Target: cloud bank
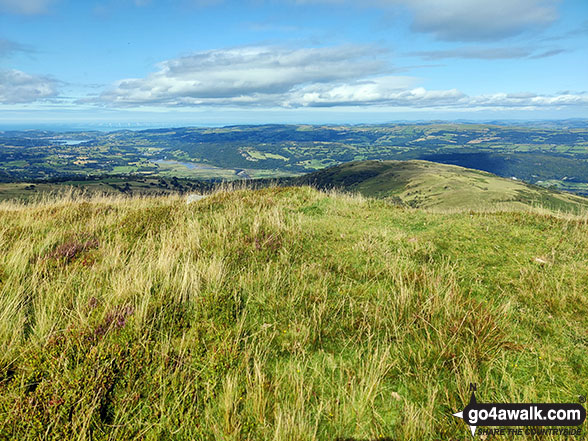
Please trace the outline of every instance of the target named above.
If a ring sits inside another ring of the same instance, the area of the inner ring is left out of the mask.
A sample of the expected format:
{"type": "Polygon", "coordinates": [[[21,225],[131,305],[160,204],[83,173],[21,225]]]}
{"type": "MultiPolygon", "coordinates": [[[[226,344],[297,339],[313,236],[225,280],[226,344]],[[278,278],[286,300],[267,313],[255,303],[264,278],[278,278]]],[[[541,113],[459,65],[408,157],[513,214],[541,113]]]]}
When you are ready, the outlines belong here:
{"type": "Polygon", "coordinates": [[[384,72],[389,68],[374,56],[382,51],[372,47],[358,46],[343,46],[345,47],[289,49],[270,47],[249,47],[206,51],[160,63],[158,71],[142,79],[125,79],[116,83],[115,87],[100,96],[102,101],[125,106],[141,104],[188,105],[211,104],[275,104],[304,84],[323,84],[355,79],[384,72]]]}
{"type": "MultiPolygon", "coordinates": [[[[526,93],[512,94],[504,93],[470,96],[455,88],[440,90],[429,90],[418,86],[419,78],[394,75],[392,67],[378,59],[378,51],[371,48],[356,46],[345,47],[290,49],[270,47],[248,47],[208,51],[162,62],[157,71],[144,78],[127,79],[119,81],[93,101],[113,107],[200,107],[213,106],[243,108],[259,107],[268,108],[343,107],[348,106],[446,109],[491,108],[532,108],[588,105],[588,94],[567,92],[555,95],[526,93]]],[[[493,57],[506,55],[498,53],[487,55],[493,57]]]]}
{"type": "Polygon", "coordinates": [[[0,71],[0,104],[15,104],[30,103],[47,99],[58,96],[57,82],[50,78],[42,76],[32,75],[26,73],[18,70],[9,70],[5,71],[0,71]]]}

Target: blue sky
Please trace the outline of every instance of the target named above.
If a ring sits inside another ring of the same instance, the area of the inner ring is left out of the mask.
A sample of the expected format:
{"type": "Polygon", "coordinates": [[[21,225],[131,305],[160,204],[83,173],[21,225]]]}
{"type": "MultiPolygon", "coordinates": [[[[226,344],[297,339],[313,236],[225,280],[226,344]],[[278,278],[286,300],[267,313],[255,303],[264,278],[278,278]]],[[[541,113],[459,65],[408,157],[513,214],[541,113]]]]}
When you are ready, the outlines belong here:
{"type": "Polygon", "coordinates": [[[438,119],[534,119],[588,117],[588,1],[584,0],[115,0],[96,1],[50,0],[0,0],[0,125],[13,123],[34,124],[76,122],[167,124],[220,124],[282,122],[373,122],[438,119]]]}

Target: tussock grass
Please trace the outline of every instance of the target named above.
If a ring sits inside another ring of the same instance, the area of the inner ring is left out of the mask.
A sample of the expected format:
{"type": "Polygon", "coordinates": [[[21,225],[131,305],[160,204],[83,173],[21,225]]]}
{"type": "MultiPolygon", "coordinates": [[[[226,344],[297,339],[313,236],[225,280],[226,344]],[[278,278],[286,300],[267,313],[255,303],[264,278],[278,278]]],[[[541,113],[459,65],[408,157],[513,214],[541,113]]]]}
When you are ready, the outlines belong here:
{"type": "Polygon", "coordinates": [[[573,401],[588,390],[588,297],[588,229],[586,217],[531,211],[432,212],[391,206],[385,202],[337,192],[323,193],[307,188],[269,188],[256,191],[224,187],[202,200],[187,205],[182,197],[136,198],[66,196],[23,204],[0,203],[0,414],[0,439],[99,439],[322,440],[341,438],[371,439],[464,439],[469,436],[463,423],[451,416],[467,403],[469,382],[478,382],[479,398],[486,401],[573,401]]]}

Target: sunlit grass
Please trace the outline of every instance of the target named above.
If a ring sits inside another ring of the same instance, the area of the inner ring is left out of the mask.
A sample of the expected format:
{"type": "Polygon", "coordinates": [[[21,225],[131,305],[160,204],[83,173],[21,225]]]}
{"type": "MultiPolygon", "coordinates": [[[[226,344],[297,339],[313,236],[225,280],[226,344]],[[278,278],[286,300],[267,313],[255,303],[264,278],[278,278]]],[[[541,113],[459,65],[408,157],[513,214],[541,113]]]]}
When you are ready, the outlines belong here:
{"type": "Polygon", "coordinates": [[[462,421],[450,416],[467,403],[469,382],[477,382],[479,398],[486,401],[574,401],[588,390],[588,296],[588,232],[587,217],[555,214],[542,209],[437,213],[394,206],[359,196],[299,188],[272,188],[256,191],[227,187],[191,205],[182,197],[124,199],[114,197],[52,196],[30,204],[0,203],[0,406],[0,439],[102,439],[321,440],[341,438],[372,439],[464,439],[469,435],[462,421]]]}

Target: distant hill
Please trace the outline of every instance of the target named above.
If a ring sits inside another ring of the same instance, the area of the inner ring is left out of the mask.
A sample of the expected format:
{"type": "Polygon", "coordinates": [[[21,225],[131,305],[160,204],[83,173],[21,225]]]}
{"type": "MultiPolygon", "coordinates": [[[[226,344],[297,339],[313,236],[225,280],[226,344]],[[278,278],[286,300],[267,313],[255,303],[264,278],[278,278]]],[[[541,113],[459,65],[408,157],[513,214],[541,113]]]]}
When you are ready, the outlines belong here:
{"type": "Polygon", "coordinates": [[[553,210],[560,210],[570,212],[588,211],[588,198],[581,197],[526,184],[518,180],[502,178],[490,173],[457,166],[418,160],[402,161],[362,161],[343,164],[314,172],[294,179],[296,185],[310,185],[321,189],[336,188],[360,193],[366,196],[391,199],[402,205],[424,208],[452,209],[456,208],[475,209],[502,206],[512,208],[522,208],[526,206],[540,206],[553,210]]]}
{"type": "Polygon", "coordinates": [[[264,125],[256,126],[160,128],[156,130],[101,132],[0,131],[0,182],[51,181],[55,179],[80,179],[111,176],[237,180],[242,179],[291,177],[352,161],[377,160],[424,160],[482,170],[507,178],[515,177],[520,180],[547,188],[554,188],[588,196],[588,127],[583,127],[579,121],[539,123],[535,126],[494,124],[469,124],[434,122],[413,124],[353,125],[264,125]]]}

